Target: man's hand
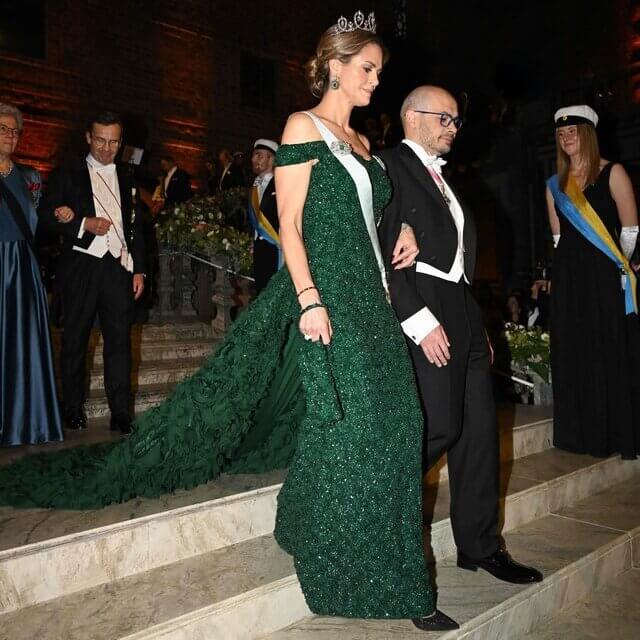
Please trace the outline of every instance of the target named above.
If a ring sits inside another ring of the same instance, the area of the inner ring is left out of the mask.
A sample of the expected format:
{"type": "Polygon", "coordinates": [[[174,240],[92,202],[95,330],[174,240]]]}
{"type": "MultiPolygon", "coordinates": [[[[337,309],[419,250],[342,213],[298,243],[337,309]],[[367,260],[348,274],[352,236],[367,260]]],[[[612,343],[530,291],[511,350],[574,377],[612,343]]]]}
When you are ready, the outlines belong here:
{"type": "Polygon", "coordinates": [[[144,282],[144,276],[141,274],[133,274],[133,287],[134,299],[137,300],[140,298],[144,290],[145,285],[144,282]]]}
{"type": "Polygon", "coordinates": [[[403,222],[401,230],[395,245],[392,257],[392,264],[396,270],[406,268],[411,266],[415,263],[415,259],[419,252],[415,235],[411,226],[403,222]]]}
{"type": "Polygon", "coordinates": [[[105,218],[97,217],[86,217],[84,223],[84,230],[99,236],[106,235],[111,225],[111,221],[105,218]]]}
{"type": "Polygon", "coordinates": [[[536,280],[531,287],[531,299],[537,300],[540,291],[544,292],[548,292],[549,286],[549,282],[546,280],[536,280]]]}
{"type": "Polygon", "coordinates": [[[420,345],[429,362],[439,367],[446,366],[450,357],[449,347],[451,346],[442,325],[438,325],[421,341],[420,345]]]}
{"type": "Polygon", "coordinates": [[[65,224],[70,222],[74,219],[75,215],[74,211],[70,208],[66,206],[62,206],[56,208],[54,212],[56,219],[60,222],[65,224]]]}

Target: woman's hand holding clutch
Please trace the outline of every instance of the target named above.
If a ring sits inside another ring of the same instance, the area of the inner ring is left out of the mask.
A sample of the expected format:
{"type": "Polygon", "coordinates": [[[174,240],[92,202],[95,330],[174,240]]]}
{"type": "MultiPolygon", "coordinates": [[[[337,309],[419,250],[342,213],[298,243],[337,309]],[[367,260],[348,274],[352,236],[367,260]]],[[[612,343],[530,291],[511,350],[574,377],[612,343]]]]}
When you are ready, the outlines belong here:
{"type": "Polygon", "coordinates": [[[321,340],[324,345],[328,345],[332,337],[332,328],[326,306],[321,301],[317,290],[314,288],[299,296],[299,301],[301,305],[301,312],[299,324],[299,328],[305,340],[316,342],[321,340]]]}

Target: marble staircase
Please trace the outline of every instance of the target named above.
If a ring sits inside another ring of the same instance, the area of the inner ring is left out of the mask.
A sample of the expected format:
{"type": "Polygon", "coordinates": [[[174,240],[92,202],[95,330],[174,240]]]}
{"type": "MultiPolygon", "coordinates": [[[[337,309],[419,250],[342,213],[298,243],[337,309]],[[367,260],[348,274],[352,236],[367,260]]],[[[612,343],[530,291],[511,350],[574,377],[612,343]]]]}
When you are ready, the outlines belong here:
{"type": "Polygon", "coordinates": [[[624,573],[600,589],[588,595],[586,599],[562,612],[541,625],[534,631],[524,636],[524,640],[602,640],[608,638],[615,638],[615,640],[636,640],[640,634],[640,606],[639,602],[640,590],[640,568],[634,568],[624,573]]]}
{"type": "MultiPolygon", "coordinates": [[[[210,325],[196,321],[178,321],[164,324],[133,325],[132,334],[132,348],[133,364],[132,368],[133,412],[139,413],[158,404],[180,380],[196,371],[218,343],[210,325]]],[[[92,333],[89,345],[87,363],[88,377],[86,411],[88,419],[95,421],[108,416],[109,412],[104,385],[104,366],[102,352],[103,341],[99,330],[95,329],[92,333]]],[[[58,366],[61,343],[61,331],[53,330],[52,335],[55,359],[58,366]]]]}
{"type": "MultiPolygon", "coordinates": [[[[369,621],[313,617],[304,603],[290,558],[278,548],[272,535],[277,494],[285,473],[275,472],[259,476],[224,476],[212,483],[155,500],[136,500],[90,512],[0,509],[0,639],[103,639],[302,640],[372,640],[424,636],[407,621],[369,621]]],[[[464,624],[460,631],[437,636],[443,638],[511,639],[521,637],[543,621],[584,598],[594,589],[640,565],[640,492],[635,487],[640,476],[640,463],[572,455],[550,448],[552,424],[547,413],[531,406],[501,409],[505,540],[516,559],[538,565],[547,576],[543,584],[528,586],[503,585],[484,572],[471,573],[455,568],[454,548],[448,515],[448,488],[445,465],[426,480],[426,520],[433,523],[425,532],[425,546],[435,562],[440,607],[464,624]]]]}

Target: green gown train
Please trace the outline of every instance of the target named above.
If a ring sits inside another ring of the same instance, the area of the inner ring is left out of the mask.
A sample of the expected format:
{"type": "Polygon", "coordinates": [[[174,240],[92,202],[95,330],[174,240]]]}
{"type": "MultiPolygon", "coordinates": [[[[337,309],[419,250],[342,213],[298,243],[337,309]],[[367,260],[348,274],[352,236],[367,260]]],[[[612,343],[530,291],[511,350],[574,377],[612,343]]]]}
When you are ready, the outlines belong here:
{"type": "MultiPolygon", "coordinates": [[[[0,469],[0,505],[90,509],[140,496],[153,497],[206,482],[223,472],[260,472],[289,466],[288,476],[279,495],[275,535],[279,544],[294,557],[296,570],[310,609],[317,614],[369,618],[409,618],[431,614],[433,603],[422,547],[421,478],[422,415],[404,340],[386,295],[354,180],[324,141],[280,146],[275,162],[281,166],[315,160],[304,210],[304,238],[313,278],[329,311],[334,333],[330,346],[303,341],[297,328],[299,307],[288,271],[283,268],[231,328],[221,345],[197,373],[181,382],[166,401],[136,418],[134,433],[123,441],[27,457],[0,469]]],[[[366,169],[372,188],[374,214],[378,219],[390,195],[389,181],[377,161],[355,157],[366,169]]]]}

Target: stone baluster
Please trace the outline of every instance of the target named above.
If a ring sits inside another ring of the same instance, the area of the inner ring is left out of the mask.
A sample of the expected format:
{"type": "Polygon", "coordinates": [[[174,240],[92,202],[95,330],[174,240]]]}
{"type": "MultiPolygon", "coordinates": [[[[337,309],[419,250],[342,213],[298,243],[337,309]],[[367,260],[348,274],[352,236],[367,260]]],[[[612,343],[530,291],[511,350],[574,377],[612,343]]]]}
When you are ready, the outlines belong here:
{"type": "MultiPolygon", "coordinates": [[[[212,327],[216,335],[223,336],[230,326],[233,320],[232,316],[234,288],[228,273],[223,269],[216,269],[212,295],[213,309],[212,327]]],[[[218,258],[217,262],[223,267],[228,268],[228,260],[225,258],[218,258]]]]}
{"type": "Polygon", "coordinates": [[[174,302],[174,295],[175,281],[173,264],[177,255],[170,252],[161,252],[158,257],[159,266],[159,270],[157,278],[157,302],[150,312],[151,319],[171,318],[176,316],[176,312],[174,302]]]}
{"type": "Polygon", "coordinates": [[[179,258],[180,269],[176,279],[178,286],[178,291],[177,295],[178,303],[178,315],[182,318],[193,318],[197,316],[196,295],[197,287],[196,283],[197,277],[197,269],[196,262],[186,254],[181,254],[179,258]]]}

